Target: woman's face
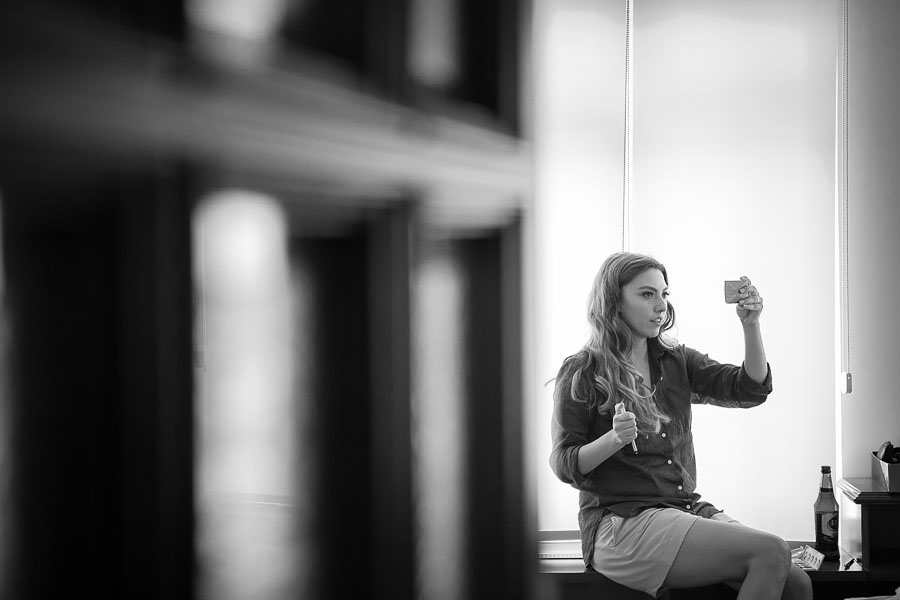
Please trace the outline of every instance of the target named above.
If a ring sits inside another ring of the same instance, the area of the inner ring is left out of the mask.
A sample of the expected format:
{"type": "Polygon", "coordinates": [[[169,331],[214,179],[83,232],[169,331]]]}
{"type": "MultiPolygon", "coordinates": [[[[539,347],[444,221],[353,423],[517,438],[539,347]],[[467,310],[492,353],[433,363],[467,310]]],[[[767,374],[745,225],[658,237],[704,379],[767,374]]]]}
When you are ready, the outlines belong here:
{"type": "Polygon", "coordinates": [[[649,338],[658,336],[662,324],[665,320],[668,306],[668,289],[662,272],[654,268],[649,268],[637,276],[630,282],[624,285],[622,289],[622,300],[620,310],[621,316],[636,337],[649,338]]]}

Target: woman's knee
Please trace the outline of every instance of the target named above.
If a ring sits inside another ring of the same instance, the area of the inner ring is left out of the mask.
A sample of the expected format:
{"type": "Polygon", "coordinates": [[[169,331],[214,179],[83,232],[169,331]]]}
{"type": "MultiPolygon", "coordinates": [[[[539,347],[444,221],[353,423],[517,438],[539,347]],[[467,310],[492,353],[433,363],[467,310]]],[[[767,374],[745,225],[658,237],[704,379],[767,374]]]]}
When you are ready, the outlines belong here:
{"type": "Polygon", "coordinates": [[[764,569],[776,577],[787,579],[792,564],[789,545],[782,539],[772,534],[761,534],[755,541],[749,562],[748,567],[764,569]]]}

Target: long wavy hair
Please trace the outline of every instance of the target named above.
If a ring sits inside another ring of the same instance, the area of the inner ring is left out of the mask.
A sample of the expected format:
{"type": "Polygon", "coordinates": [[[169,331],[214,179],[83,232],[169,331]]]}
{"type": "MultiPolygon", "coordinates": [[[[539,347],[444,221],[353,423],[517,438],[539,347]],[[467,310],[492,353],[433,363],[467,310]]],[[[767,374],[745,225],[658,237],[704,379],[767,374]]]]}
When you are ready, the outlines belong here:
{"type": "MultiPolygon", "coordinates": [[[[630,362],[633,341],[631,329],[621,316],[622,288],[640,274],[649,269],[659,270],[668,286],[668,275],[664,265],[652,257],[634,253],[622,252],[610,255],[604,262],[595,277],[588,300],[587,315],[591,333],[588,341],[580,351],[565,360],[557,376],[556,394],[568,393],[573,400],[586,403],[589,408],[612,414],[617,403],[623,402],[627,410],[635,413],[639,432],[659,432],[661,424],[671,421],[658,407],[655,398],[655,391],[630,362]]],[[[675,325],[675,309],[670,302],[657,339],[664,347],[672,348],[676,342],[664,334],[675,325]]]]}

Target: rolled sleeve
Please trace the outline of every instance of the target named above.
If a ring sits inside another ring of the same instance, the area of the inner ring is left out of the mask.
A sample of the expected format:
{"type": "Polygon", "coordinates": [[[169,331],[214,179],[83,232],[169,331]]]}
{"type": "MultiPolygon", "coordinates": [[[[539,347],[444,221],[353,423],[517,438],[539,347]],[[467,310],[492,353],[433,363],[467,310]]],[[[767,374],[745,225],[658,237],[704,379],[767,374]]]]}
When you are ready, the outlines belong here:
{"type": "Polygon", "coordinates": [[[550,456],[550,466],[557,477],[562,481],[583,490],[586,477],[578,470],[578,454],[581,447],[589,442],[589,409],[585,403],[575,401],[569,397],[568,384],[560,382],[565,389],[558,390],[557,397],[554,401],[554,409],[551,429],[552,439],[552,448],[550,456]]]}
{"type": "Polygon", "coordinates": [[[741,365],[738,377],[738,385],[741,391],[747,394],[752,395],[762,396],[760,403],[765,400],[768,395],[772,393],[772,377],[771,366],[767,362],[767,373],[763,382],[757,382],[747,374],[743,364],[741,365]]]}
{"type": "Polygon", "coordinates": [[[696,404],[707,404],[724,407],[747,408],[757,406],[765,402],[772,389],[772,378],[771,367],[767,364],[766,378],[762,383],[754,381],[747,373],[743,366],[719,363],[707,355],[685,347],[685,358],[691,384],[692,402],[696,404]]]}

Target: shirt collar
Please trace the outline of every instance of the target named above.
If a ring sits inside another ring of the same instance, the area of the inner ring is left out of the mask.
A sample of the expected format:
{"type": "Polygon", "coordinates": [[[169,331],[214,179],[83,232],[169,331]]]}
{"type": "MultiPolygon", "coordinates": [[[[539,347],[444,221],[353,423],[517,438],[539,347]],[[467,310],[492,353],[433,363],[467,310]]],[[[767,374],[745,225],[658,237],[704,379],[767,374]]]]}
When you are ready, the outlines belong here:
{"type": "Polygon", "coordinates": [[[668,354],[670,350],[659,341],[658,337],[657,337],[647,339],[648,355],[653,359],[658,361],[663,355],[668,354]]]}

